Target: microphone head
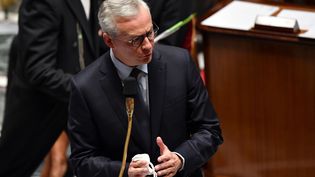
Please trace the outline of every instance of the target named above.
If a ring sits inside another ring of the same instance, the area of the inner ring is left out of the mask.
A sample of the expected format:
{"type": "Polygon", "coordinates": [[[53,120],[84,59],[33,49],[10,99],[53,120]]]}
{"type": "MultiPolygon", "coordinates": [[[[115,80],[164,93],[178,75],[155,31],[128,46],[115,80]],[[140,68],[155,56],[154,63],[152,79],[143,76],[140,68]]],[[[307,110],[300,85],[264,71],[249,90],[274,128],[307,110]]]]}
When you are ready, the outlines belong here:
{"type": "Polygon", "coordinates": [[[123,94],[127,97],[135,97],[135,96],[137,93],[137,85],[138,87],[137,80],[133,77],[128,77],[122,82],[124,83],[123,94]]]}

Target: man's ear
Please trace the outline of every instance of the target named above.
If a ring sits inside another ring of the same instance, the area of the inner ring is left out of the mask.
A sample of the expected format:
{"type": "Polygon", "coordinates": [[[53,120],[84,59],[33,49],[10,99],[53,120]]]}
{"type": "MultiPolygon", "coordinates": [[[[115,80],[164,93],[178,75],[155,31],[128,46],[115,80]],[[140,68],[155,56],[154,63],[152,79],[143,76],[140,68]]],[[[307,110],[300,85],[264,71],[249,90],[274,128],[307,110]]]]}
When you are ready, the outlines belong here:
{"type": "Polygon", "coordinates": [[[109,35],[107,33],[103,32],[102,32],[102,37],[104,42],[108,47],[113,48],[114,48],[113,42],[109,35]]]}

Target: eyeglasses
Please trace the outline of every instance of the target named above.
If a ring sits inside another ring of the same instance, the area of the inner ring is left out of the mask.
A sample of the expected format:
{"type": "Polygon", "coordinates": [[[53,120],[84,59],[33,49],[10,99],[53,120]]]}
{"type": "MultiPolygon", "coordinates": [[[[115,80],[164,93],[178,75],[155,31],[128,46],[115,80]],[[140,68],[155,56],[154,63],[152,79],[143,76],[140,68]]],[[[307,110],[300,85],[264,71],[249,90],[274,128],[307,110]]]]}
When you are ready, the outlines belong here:
{"type": "Polygon", "coordinates": [[[145,38],[148,38],[149,41],[153,41],[156,36],[159,29],[159,27],[154,23],[153,22],[153,26],[151,30],[142,35],[136,37],[128,41],[127,42],[134,47],[136,47],[136,48],[140,46],[143,42],[145,38]]]}

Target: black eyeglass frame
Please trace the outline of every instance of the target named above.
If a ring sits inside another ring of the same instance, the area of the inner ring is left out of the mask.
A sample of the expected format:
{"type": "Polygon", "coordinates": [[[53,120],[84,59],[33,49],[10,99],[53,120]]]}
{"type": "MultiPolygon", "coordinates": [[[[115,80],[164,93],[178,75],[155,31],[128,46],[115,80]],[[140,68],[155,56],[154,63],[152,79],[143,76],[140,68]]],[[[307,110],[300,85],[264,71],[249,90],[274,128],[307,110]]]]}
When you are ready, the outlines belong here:
{"type": "Polygon", "coordinates": [[[153,25],[151,30],[147,32],[146,33],[133,38],[133,39],[126,41],[132,46],[138,48],[143,42],[145,38],[149,38],[147,39],[152,42],[156,36],[159,29],[159,28],[153,21],[152,25],[153,25]]]}

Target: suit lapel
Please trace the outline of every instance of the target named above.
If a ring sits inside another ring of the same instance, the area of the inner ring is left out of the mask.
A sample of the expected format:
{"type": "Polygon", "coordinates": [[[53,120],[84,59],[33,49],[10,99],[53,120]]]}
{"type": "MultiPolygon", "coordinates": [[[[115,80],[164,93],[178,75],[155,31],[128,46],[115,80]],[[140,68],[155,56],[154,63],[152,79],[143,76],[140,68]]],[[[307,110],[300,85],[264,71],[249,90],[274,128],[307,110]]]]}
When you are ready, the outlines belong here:
{"type": "Polygon", "coordinates": [[[127,129],[127,118],[126,111],[124,105],[124,98],[122,94],[122,85],[118,75],[115,68],[112,63],[108,52],[105,57],[101,58],[103,59],[101,66],[100,64],[100,70],[103,75],[100,76],[102,76],[99,81],[101,86],[108,97],[108,100],[120,121],[123,126],[124,129],[127,129]]]}
{"type": "MultiPolygon", "coordinates": [[[[125,135],[127,133],[128,123],[128,119],[125,107],[125,98],[122,93],[123,88],[122,85],[121,81],[118,75],[115,67],[112,62],[110,58],[109,52],[102,58],[103,60],[101,65],[100,66],[100,71],[102,74],[100,79],[99,80],[100,84],[102,88],[106,94],[113,110],[114,110],[119,120],[123,127],[123,131],[125,135]]],[[[148,148],[144,145],[144,143],[148,144],[150,143],[143,142],[142,133],[143,133],[138,125],[136,120],[133,120],[131,136],[131,140],[133,141],[136,146],[144,152],[146,152],[148,148]]]]}
{"type": "MultiPolygon", "coordinates": [[[[152,129],[151,136],[152,142],[150,142],[154,145],[156,145],[156,137],[159,136],[162,113],[165,93],[166,81],[166,65],[161,60],[161,56],[156,49],[154,52],[153,57],[151,62],[148,66],[149,74],[149,87],[150,109],[151,127],[152,129]]],[[[158,148],[155,146],[151,146],[153,147],[151,148],[158,148]]],[[[152,153],[153,152],[155,152],[155,149],[153,149],[152,153]]]]}
{"type": "MultiPolygon", "coordinates": [[[[82,34],[83,32],[86,37],[89,45],[93,52],[95,47],[93,41],[90,25],[85,14],[85,13],[84,9],[80,0],[66,0],[67,3],[69,7],[77,19],[82,30],[82,34]]],[[[95,6],[94,4],[94,0],[92,0],[91,3],[91,11],[94,11],[95,6]]],[[[91,15],[90,18],[94,18],[94,15],[91,15]]],[[[94,20],[95,19],[91,19],[93,23],[94,20]]]]}

